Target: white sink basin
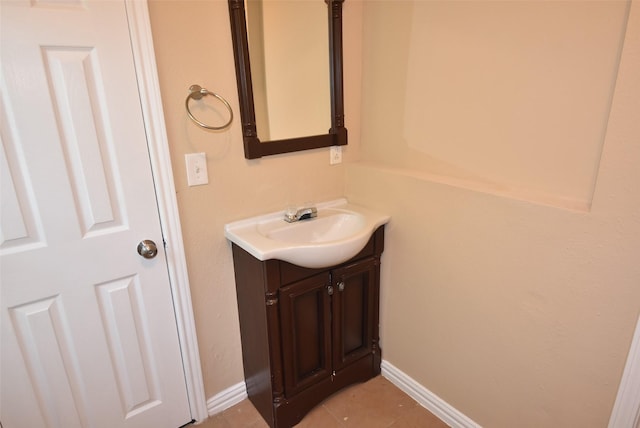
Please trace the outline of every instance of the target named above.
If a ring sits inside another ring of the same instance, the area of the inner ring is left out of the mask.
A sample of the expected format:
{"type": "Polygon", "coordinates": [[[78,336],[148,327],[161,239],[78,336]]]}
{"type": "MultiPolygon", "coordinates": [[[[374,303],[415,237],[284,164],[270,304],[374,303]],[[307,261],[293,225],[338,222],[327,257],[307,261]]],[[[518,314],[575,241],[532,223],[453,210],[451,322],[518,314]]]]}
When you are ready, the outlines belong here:
{"type": "Polygon", "coordinates": [[[376,213],[361,206],[350,204],[344,198],[333,201],[317,204],[318,214],[316,218],[289,223],[284,220],[284,211],[277,212],[238,221],[225,225],[225,236],[230,240],[260,260],[277,259],[289,262],[303,267],[312,268],[329,267],[347,261],[362,250],[376,229],[390,220],[389,216],[376,213]]]}

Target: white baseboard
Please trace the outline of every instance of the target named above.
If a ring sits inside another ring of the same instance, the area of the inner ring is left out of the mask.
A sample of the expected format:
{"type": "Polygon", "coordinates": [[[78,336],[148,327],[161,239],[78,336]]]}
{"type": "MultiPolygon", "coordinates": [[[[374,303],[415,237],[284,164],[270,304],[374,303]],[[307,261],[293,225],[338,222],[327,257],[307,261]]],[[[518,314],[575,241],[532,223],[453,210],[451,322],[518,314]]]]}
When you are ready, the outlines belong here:
{"type": "Polygon", "coordinates": [[[212,416],[221,412],[237,404],[247,398],[247,394],[245,382],[242,381],[224,390],[207,400],[207,407],[208,415],[212,416]]]}
{"type": "Polygon", "coordinates": [[[387,361],[383,360],[381,366],[382,375],[397,387],[415,400],[424,407],[451,427],[456,428],[482,428],[475,422],[450,405],[435,394],[417,382],[387,361]]]}
{"type": "MultiPolygon", "coordinates": [[[[406,393],[424,407],[443,421],[453,428],[481,428],[481,426],[470,419],[423,386],[418,383],[400,370],[387,361],[383,360],[381,366],[382,375],[402,391],[406,393]]],[[[247,398],[246,386],[244,382],[240,382],[215,395],[207,400],[207,409],[210,417],[229,408],[247,398]]]]}

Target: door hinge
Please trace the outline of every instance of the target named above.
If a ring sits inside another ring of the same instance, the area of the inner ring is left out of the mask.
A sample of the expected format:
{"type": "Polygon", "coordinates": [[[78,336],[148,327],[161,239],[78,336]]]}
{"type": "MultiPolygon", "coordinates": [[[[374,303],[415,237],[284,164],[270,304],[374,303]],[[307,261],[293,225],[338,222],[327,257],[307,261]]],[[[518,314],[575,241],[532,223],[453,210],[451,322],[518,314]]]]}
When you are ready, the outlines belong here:
{"type": "Polygon", "coordinates": [[[271,306],[276,305],[278,304],[279,298],[277,292],[268,292],[266,293],[265,294],[265,302],[267,306],[271,306]]]}

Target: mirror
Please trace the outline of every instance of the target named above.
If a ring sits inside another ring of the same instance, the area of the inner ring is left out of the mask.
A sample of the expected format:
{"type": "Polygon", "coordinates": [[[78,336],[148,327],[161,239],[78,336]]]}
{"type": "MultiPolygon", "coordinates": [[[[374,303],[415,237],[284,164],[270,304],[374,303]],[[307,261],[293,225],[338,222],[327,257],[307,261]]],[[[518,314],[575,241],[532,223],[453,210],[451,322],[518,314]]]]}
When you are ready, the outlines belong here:
{"type": "Polygon", "coordinates": [[[313,40],[302,41],[302,35],[293,36],[281,34],[285,23],[291,23],[293,28],[306,29],[310,27],[308,13],[323,13],[319,10],[313,11],[308,6],[302,10],[296,4],[316,2],[322,4],[322,0],[310,0],[303,2],[250,0],[245,9],[245,0],[228,0],[239,96],[245,157],[249,159],[297,151],[347,144],[347,131],[344,125],[344,111],[342,65],[342,4],[345,0],[324,0],[323,8],[328,16],[328,46],[316,36],[313,40]],[[275,48],[280,51],[279,67],[273,77],[264,73],[262,68],[269,68],[270,74],[274,67],[266,67],[272,59],[264,60],[271,48],[265,44],[279,38],[281,45],[275,48]],[[301,46],[324,45],[325,49],[308,49],[296,52],[295,44],[301,46]],[[308,71],[294,71],[293,62],[305,63],[308,71]],[[270,3],[280,3],[279,10],[267,9],[270,3]],[[302,88],[293,86],[296,79],[304,83],[302,88]],[[276,88],[269,85],[278,81],[286,84],[276,88]],[[301,58],[311,53],[315,54],[312,58],[301,58]],[[278,28],[273,28],[273,21],[279,22],[278,28]],[[329,107],[323,107],[323,100],[328,101],[329,107]],[[303,79],[293,78],[302,75],[303,79]],[[320,117],[313,112],[320,112],[320,117]]]}
{"type": "Polygon", "coordinates": [[[330,93],[328,29],[327,20],[327,5],[321,0],[294,1],[288,0],[245,0],[245,7],[249,54],[257,129],[261,138],[268,141],[285,139],[303,135],[317,135],[326,133],[330,126],[330,93]]]}

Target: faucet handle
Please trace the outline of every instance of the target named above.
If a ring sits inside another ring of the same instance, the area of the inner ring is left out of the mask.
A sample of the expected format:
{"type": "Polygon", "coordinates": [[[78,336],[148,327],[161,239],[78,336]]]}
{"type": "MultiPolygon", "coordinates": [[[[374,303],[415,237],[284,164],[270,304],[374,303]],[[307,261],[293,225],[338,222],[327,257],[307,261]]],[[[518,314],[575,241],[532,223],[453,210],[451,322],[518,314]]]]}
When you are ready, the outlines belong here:
{"type": "Polygon", "coordinates": [[[285,220],[289,222],[296,221],[297,213],[298,209],[294,206],[287,206],[286,211],[285,209],[284,216],[285,220]]]}

